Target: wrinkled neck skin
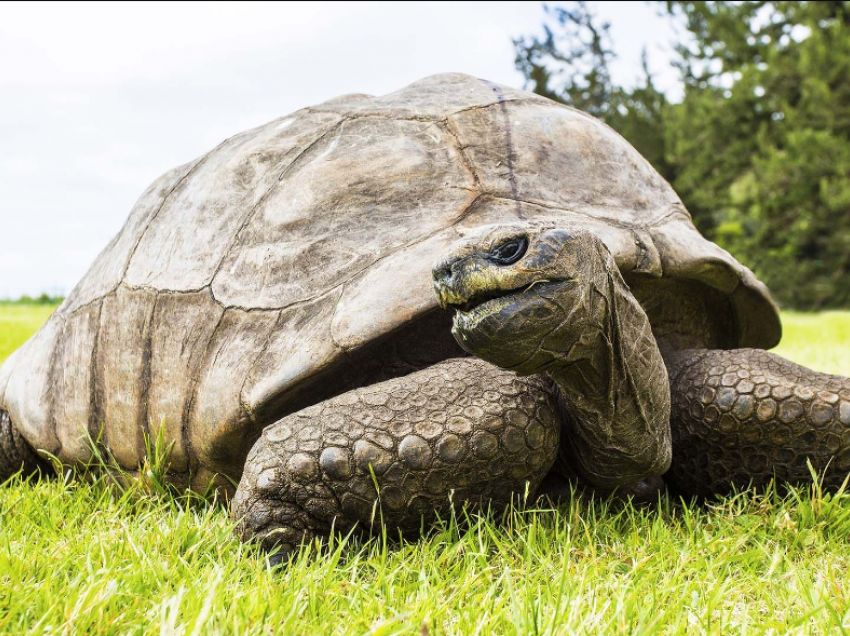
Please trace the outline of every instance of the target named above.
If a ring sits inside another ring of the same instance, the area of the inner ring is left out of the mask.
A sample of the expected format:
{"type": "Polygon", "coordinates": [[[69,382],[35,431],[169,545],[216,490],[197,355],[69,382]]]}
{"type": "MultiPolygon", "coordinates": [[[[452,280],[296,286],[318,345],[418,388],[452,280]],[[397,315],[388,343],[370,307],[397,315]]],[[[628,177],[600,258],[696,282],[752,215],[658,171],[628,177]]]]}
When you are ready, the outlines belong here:
{"type": "Polygon", "coordinates": [[[609,254],[604,270],[595,272],[590,281],[569,290],[569,298],[559,299],[560,306],[569,306],[563,328],[558,328],[544,344],[557,361],[546,370],[558,387],[564,415],[566,443],[561,446],[567,462],[587,481],[596,487],[609,488],[630,484],[652,475],[660,475],[668,469],[671,454],[670,425],[670,390],[665,366],[645,313],[629,290],[609,254]]]}

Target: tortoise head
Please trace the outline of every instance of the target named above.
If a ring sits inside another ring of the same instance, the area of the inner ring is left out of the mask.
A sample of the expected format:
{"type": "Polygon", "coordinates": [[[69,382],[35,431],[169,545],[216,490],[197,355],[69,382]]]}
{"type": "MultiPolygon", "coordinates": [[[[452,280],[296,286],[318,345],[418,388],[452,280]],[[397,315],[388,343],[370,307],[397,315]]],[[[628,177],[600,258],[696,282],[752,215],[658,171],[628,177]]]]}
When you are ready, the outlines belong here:
{"type": "Polygon", "coordinates": [[[546,371],[556,365],[571,362],[584,332],[605,317],[598,315],[604,309],[604,281],[610,267],[617,267],[605,245],[591,231],[516,225],[500,225],[482,228],[482,232],[476,239],[467,239],[453,246],[446,257],[432,269],[433,281],[440,307],[455,309],[452,332],[459,345],[470,353],[495,365],[524,375],[546,371]],[[601,291],[603,296],[595,299],[593,289],[601,291]]]}

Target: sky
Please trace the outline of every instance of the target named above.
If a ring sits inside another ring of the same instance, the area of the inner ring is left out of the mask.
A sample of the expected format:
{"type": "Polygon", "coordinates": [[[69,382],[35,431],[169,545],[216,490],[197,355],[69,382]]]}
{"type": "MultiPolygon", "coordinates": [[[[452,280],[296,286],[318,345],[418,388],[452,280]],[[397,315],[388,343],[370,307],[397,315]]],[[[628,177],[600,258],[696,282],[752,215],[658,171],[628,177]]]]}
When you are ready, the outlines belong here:
{"type": "MultiPolygon", "coordinates": [[[[139,194],[160,174],[205,153],[226,137],[344,93],[385,94],[436,72],[461,72],[519,88],[524,80],[514,67],[513,37],[538,33],[545,14],[539,2],[357,3],[5,3],[0,4],[0,299],[45,293],[64,296],[73,288],[105,245],[119,231],[139,194]]],[[[615,81],[630,85],[639,74],[641,49],[646,45],[658,87],[675,92],[675,71],[669,66],[674,29],[655,7],[643,2],[590,2],[600,17],[609,20],[618,56],[611,69],[615,81]]]]}

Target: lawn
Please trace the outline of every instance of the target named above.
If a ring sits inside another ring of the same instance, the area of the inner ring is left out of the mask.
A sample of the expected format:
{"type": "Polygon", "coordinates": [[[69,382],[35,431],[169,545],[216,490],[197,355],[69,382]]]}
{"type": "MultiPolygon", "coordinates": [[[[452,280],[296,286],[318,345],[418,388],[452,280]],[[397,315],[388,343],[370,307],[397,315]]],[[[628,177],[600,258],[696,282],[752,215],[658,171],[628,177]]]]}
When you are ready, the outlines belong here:
{"type": "MultiPolygon", "coordinates": [[[[449,519],[422,541],[393,546],[381,540],[338,543],[321,556],[309,551],[285,571],[270,569],[261,555],[234,540],[226,511],[221,505],[159,493],[155,476],[124,492],[100,479],[86,481],[45,480],[33,485],[14,482],[0,489],[0,634],[553,634],[842,633],[850,627],[850,495],[824,495],[814,487],[782,496],[741,494],[705,506],[684,505],[666,496],[658,505],[643,508],[577,499],[557,510],[537,508],[509,512],[504,518],[449,519]]],[[[786,335],[780,352],[823,371],[850,373],[850,311],[815,315],[785,314],[786,335]]],[[[45,319],[50,308],[0,304],[0,361],[45,319]]]]}
{"type": "Polygon", "coordinates": [[[43,304],[7,303],[0,302],[0,364],[38,329],[54,310],[56,306],[43,304]]]}

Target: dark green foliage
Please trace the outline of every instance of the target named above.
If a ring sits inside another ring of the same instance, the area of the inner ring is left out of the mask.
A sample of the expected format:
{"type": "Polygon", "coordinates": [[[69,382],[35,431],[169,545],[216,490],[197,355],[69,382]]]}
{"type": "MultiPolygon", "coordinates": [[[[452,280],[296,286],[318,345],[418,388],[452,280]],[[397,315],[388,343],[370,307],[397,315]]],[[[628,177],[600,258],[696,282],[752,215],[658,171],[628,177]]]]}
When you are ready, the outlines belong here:
{"type": "Polygon", "coordinates": [[[569,7],[545,8],[546,13],[554,19],[561,33],[556,34],[549,25],[543,24],[544,37],[520,38],[514,41],[517,52],[516,63],[536,93],[571,105],[595,116],[603,118],[615,110],[617,105],[608,66],[609,60],[614,57],[609,31],[610,25],[606,22],[597,25],[594,17],[584,2],[578,2],[569,7]]]}
{"type": "Polygon", "coordinates": [[[551,12],[563,37],[546,28],[546,37],[516,40],[517,64],[535,91],[583,108],[577,89],[584,85],[582,66],[567,72],[558,66],[591,60],[597,68],[592,78],[605,78],[606,88],[593,94],[610,96],[608,106],[596,103],[591,111],[623,134],[676,188],[701,231],[754,269],[783,305],[801,308],[850,307],[850,2],[667,2],[658,4],[685,27],[686,37],[676,48],[684,98],[672,104],[652,86],[650,77],[636,89],[612,86],[607,66],[613,55],[607,28],[596,29],[592,13],[580,2],[551,12]],[[604,56],[591,40],[574,37],[582,29],[604,33],[604,56]],[[570,55],[558,55],[564,39],[570,55]],[[563,77],[571,80],[558,84],[551,79],[563,77]]]}
{"type": "Polygon", "coordinates": [[[61,303],[65,298],[61,296],[53,296],[43,293],[35,298],[27,295],[22,296],[18,299],[14,300],[0,300],[0,303],[9,304],[16,303],[26,305],[56,305],[61,303]]]}

